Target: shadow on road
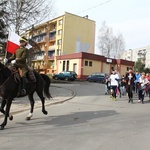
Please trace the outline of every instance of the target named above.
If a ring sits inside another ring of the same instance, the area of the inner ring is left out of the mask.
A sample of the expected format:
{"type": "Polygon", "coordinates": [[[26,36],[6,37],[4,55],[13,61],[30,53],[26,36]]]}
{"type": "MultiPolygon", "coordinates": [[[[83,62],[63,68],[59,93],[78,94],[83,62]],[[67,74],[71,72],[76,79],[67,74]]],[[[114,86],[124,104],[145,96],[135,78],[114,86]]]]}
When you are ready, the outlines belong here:
{"type": "Polygon", "coordinates": [[[26,125],[30,126],[34,126],[38,125],[37,126],[46,124],[47,125],[51,125],[49,126],[53,125],[57,127],[60,126],[68,126],[78,124],[88,123],[87,122],[92,120],[94,119],[98,119],[111,116],[119,114],[114,110],[102,110],[100,111],[91,111],[79,112],[75,112],[70,114],[57,116],[50,116],[47,118],[48,117],[42,118],[33,118],[32,120],[28,121],[21,122],[17,122],[15,123],[21,125],[25,126],[26,125]]]}

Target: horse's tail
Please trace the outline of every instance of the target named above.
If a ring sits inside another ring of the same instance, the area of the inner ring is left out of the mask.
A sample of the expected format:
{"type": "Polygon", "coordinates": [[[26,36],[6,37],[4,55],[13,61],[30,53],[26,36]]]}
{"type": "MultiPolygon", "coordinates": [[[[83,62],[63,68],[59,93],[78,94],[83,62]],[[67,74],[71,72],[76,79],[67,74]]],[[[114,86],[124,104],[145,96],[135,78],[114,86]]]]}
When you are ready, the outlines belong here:
{"type": "Polygon", "coordinates": [[[40,74],[44,80],[44,94],[45,94],[47,98],[52,98],[52,97],[49,91],[50,86],[51,82],[51,80],[48,76],[44,74],[40,74]]]}

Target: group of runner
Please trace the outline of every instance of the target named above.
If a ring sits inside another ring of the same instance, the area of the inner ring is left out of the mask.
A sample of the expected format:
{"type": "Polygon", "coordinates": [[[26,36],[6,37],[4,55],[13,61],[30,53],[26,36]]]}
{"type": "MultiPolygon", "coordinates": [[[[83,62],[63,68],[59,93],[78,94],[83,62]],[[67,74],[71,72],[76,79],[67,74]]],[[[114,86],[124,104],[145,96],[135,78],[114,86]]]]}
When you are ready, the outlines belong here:
{"type": "Polygon", "coordinates": [[[118,95],[125,95],[127,94],[129,99],[128,102],[129,103],[133,103],[133,92],[138,95],[138,102],[142,102],[140,103],[144,104],[144,99],[145,95],[149,95],[149,101],[150,99],[150,74],[145,72],[139,73],[138,71],[134,72],[133,72],[132,68],[129,68],[128,72],[124,75],[121,76],[119,72],[116,71],[118,70],[112,70],[112,74],[111,72],[110,76],[106,76],[105,94],[111,94],[111,98],[116,101],[117,94],[118,95]]]}

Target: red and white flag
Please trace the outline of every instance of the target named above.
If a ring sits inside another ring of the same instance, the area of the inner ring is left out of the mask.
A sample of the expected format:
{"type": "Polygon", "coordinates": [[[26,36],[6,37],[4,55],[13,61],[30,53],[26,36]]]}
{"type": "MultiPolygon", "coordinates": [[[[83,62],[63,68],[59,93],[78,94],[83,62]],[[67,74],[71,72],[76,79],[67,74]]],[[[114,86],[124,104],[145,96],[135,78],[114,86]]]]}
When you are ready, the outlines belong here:
{"type": "MultiPolygon", "coordinates": [[[[8,52],[12,54],[14,54],[16,50],[20,47],[20,42],[19,42],[21,38],[20,36],[13,32],[9,32],[7,44],[7,48],[6,46],[7,52],[8,52]]],[[[27,44],[26,48],[29,49],[32,47],[31,45],[27,44]]]]}
{"type": "Polygon", "coordinates": [[[20,43],[19,44],[20,36],[15,33],[11,32],[9,32],[7,44],[7,45],[6,49],[7,47],[7,52],[11,52],[9,53],[14,54],[15,52],[19,47],[20,43]]]}

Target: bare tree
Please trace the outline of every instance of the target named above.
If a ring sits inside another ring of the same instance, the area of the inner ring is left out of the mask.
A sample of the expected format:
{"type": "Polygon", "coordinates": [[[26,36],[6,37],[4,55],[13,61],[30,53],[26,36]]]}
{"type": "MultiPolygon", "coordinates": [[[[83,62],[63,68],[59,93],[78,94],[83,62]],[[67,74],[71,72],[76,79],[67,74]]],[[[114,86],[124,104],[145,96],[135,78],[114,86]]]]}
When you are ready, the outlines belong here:
{"type": "Polygon", "coordinates": [[[125,50],[125,42],[123,37],[121,33],[120,33],[116,36],[114,36],[113,49],[114,54],[114,58],[120,58],[121,53],[125,50]]]}
{"type": "Polygon", "coordinates": [[[12,30],[16,30],[14,31],[18,34],[25,30],[28,27],[32,28],[31,27],[32,24],[38,24],[42,22],[44,20],[45,22],[46,18],[50,17],[50,15],[52,11],[53,1],[51,0],[9,0],[2,1],[5,2],[5,7],[2,9],[10,14],[7,16],[3,16],[3,18],[7,24],[8,24],[11,29],[12,30]]]}
{"type": "Polygon", "coordinates": [[[107,26],[105,22],[104,23],[103,21],[102,26],[99,31],[98,41],[98,45],[100,52],[100,54],[104,55],[104,56],[109,58],[111,57],[115,58],[119,58],[121,53],[125,48],[125,44],[124,39],[121,33],[119,33],[116,37],[113,33],[113,29],[107,26]]]}

